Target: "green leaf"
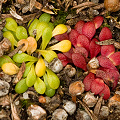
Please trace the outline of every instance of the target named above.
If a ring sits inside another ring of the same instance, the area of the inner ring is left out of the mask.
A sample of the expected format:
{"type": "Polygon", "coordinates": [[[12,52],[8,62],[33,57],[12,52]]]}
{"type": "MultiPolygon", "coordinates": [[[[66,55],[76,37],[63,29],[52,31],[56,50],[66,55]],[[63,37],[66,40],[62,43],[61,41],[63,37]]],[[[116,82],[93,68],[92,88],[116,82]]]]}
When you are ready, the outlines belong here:
{"type": "Polygon", "coordinates": [[[9,56],[5,55],[4,55],[0,57],[0,67],[5,63],[15,63],[9,56]]]}
{"type": "Polygon", "coordinates": [[[37,42],[42,35],[43,30],[47,27],[48,27],[48,24],[45,22],[40,22],[39,24],[38,22],[36,29],[37,32],[36,37],[37,42]]]}
{"type": "Polygon", "coordinates": [[[27,34],[27,30],[22,26],[18,26],[16,30],[16,36],[19,40],[23,39],[27,39],[28,35],[27,34]]]}
{"type": "Polygon", "coordinates": [[[35,62],[39,59],[38,58],[31,56],[25,53],[18,53],[13,56],[13,60],[18,63],[27,62],[28,61],[35,62]]]}
{"type": "Polygon", "coordinates": [[[40,52],[44,58],[47,62],[51,62],[53,59],[58,57],[56,53],[57,52],[55,52],[51,50],[36,50],[36,52],[40,52]]]}
{"type": "Polygon", "coordinates": [[[14,35],[9,31],[7,31],[3,33],[3,37],[4,37],[10,40],[11,44],[11,50],[14,50],[14,45],[17,46],[17,42],[14,37],[14,35]]]}
{"type": "Polygon", "coordinates": [[[34,37],[35,35],[33,33],[34,29],[35,30],[37,26],[40,21],[39,20],[35,18],[33,22],[32,23],[31,22],[33,19],[30,20],[28,24],[29,28],[28,27],[28,31],[30,35],[30,36],[34,37]],[[30,22],[31,24],[30,26],[29,27],[30,22]]]}
{"type": "Polygon", "coordinates": [[[41,22],[45,22],[48,23],[50,21],[51,17],[51,15],[47,13],[43,13],[39,18],[40,23],[41,22]]]}
{"type": "Polygon", "coordinates": [[[44,82],[43,82],[38,76],[34,85],[35,90],[40,94],[44,94],[46,89],[46,86],[44,82]]]}
{"type": "Polygon", "coordinates": [[[25,78],[28,74],[30,70],[32,65],[34,62],[28,62],[27,64],[26,62],[26,66],[24,74],[23,73],[23,78],[25,78]]]}
{"type": "Polygon", "coordinates": [[[42,35],[42,40],[41,49],[44,50],[51,39],[52,37],[52,29],[48,27],[47,27],[43,30],[42,35]]]}
{"type": "Polygon", "coordinates": [[[33,64],[30,71],[29,72],[26,78],[26,83],[28,87],[32,87],[34,84],[36,80],[36,76],[34,66],[34,64],[33,64]]]}
{"type": "Polygon", "coordinates": [[[6,23],[5,27],[9,30],[16,32],[17,24],[17,23],[14,19],[10,18],[6,18],[6,23]]]}
{"type": "Polygon", "coordinates": [[[47,81],[49,85],[52,89],[57,89],[59,87],[60,83],[60,81],[57,75],[49,69],[47,68],[46,67],[47,75],[47,81]]]}
{"type": "Polygon", "coordinates": [[[15,92],[19,94],[24,93],[28,88],[28,86],[26,84],[26,79],[24,79],[20,80],[16,85],[15,88],[15,92]]]}

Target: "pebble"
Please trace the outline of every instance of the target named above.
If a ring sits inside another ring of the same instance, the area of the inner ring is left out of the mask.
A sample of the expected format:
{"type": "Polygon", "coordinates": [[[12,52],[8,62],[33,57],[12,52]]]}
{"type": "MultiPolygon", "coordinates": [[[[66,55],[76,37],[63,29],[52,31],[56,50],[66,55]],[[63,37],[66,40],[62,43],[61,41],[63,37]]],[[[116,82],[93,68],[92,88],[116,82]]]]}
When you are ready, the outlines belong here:
{"type": "Polygon", "coordinates": [[[74,113],[76,110],[76,104],[71,101],[66,101],[63,106],[63,107],[70,115],[74,114],[74,113]]]}
{"type": "Polygon", "coordinates": [[[50,120],[67,120],[68,115],[64,109],[59,109],[61,108],[57,109],[53,112],[52,117],[52,119],[50,120]]]}

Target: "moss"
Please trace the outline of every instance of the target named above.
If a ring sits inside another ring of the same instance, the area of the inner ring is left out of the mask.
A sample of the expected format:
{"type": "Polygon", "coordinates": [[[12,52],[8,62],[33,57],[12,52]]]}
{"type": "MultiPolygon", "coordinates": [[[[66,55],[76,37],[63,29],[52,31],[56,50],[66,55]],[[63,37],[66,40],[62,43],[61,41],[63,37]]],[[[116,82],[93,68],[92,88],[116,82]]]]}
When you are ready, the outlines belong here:
{"type": "Polygon", "coordinates": [[[54,22],[54,26],[58,25],[59,24],[65,24],[66,22],[66,18],[68,15],[69,14],[76,14],[75,10],[68,9],[68,10],[69,11],[65,12],[61,10],[59,10],[56,17],[56,21],[54,22]]]}

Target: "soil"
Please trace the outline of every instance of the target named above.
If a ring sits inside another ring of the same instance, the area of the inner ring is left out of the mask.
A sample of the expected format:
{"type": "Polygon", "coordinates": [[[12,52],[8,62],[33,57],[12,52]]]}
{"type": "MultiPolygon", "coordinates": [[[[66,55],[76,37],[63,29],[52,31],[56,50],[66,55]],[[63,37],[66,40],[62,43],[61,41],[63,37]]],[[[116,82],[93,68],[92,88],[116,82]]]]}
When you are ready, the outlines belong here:
{"type": "MultiPolygon", "coordinates": [[[[17,75],[8,75],[3,72],[0,67],[0,119],[3,120],[120,120],[120,80],[115,90],[111,90],[110,97],[108,100],[104,100],[103,97],[98,96],[85,91],[80,95],[78,95],[76,99],[76,103],[74,103],[71,95],[69,92],[69,88],[70,84],[78,80],[83,81],[85,77],[88,73],[77,67],[72,64],[70,64],[76,71],[75,75],[71,77],[67,74],[70,69],[63,68],[57,75],[60,80],[60,86],[56,91],[54,97],[48,97],[44,94],[39,94],[35,91],[34,87],[29,87],[25,93],[19,94],[15,93],[15,85],[14,81],[17,75]],[[91,95],[90,105],[85,104],[85,98],[86,94],[91,95]],[[111,98],[114,96],[117,98],[113,100],[111,98]],[[118,92],[116,95],[116,91],[118,92]],[[63,118],[59,117],[62,116],[63,118]],[[92,103],[92,108],[91,106],[92,103]]],[[[99,15],[104,17],[104,21],[101,27],[98,29],[95,37],[98,38],[98,34],[103,27],[107,26],[112,31],[113,39],[118,42],[120,42],[120,10],[115,12],[107,11],[104,6],[104,0],[37,0],[37,4],[35,0],[1,0],[0,3],[0,41],[4,40],[2,31],[5,25],[5,19],[8,17],[12,17],[17,21],[18,25],[22,25],[28,30],[27,23],[32,19],[39,18],[42,13],[46,12],[51,14],[51,22],[53,22],[55,26],[59,24],[63,24],[68,25],[70,29],[74,27],[76,23],[80,20],[82,20],[86,22],[91,21],[94,17],[99,15]],[[76,5],[82,5],[80,7],[76,5]]],[[[9,50],[6,52],[0,51],[0,54],[13,56],[15,54],[21,49],[19,48],[13,52],[9,50]]],[[[54,39],[49,45],[55,43],[54,39]]],[[[119,51],[120,48],[116,48],[116,51],[119,51]]],[[[118,72],[120,67],[120,66],[117,66],[118,72]]],[[[24,71],[24,65],[21,71],[24,71]]],[[[38,46],[40,44],[38,40],[38,46]]],[[[35,52],[33,55],[36,56],[35,52]]],[[[23,77],[19,75],[20,78],[23,77]]],[[[53,63],[50,64],[53,65],[53,63]]]]}

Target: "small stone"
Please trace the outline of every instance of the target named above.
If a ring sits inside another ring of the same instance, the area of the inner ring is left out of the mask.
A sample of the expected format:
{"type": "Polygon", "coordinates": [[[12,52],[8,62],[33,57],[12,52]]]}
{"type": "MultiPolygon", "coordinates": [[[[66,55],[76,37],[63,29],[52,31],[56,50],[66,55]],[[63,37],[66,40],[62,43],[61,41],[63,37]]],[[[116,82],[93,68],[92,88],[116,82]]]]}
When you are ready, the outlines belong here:
{"type": "Polygon", "coordinates": [[[71,101],[66,101],[63,106],[63,107],[70,115],[74,114],[74,113],[76,110],[76,104],[71,101]]]}
{"type": "Polygon", "coordinates": [[[69,77],[73,77],[76,73],[76,69],[73,67],[71,66],[73,65],[66,65],[64,69],[66,73],[69,77]]]}
{"type": "Polygon", "coordinates": [[[29,99],[29,96],[27,92],[26,92],[24,93],[23,94],[23,98],[25,99],[29,99]]]}
{"type": "Polygon", "coordinates": [[[109,113],[109,108],[106,106],[102,106],[100,112],[100,116],[106,118],[108,117],[109,113]]]}
{"type": "Polygon", "coordinates": [[[68,115],[64,109],[57,109],[53,112],[52,117],[52,119],[50,120],[67,120],[68,115]]]}
{"type": "Polygon", "coordinates": [[[45,119],[47,114],[45,110],[41,107],[37,105],[32,105],[28,107],[27,112],[27,113],[32,120],[44,120],[45,119]]]}
{"type": "Polygon", "coordinates": [[[8,83],[4,81],[0,80],[0,97],[3,96],[7,95],[9,91],[10,86],[9,83],[8,83]]]}
{"type": "Polygon", "coordinates": [[[95,57],[93,58],[88,62],[87,67],[89,69],[97,69],[99,66],[99,62],[97,58],[95,57]]]}
{"type": "Polygon", "coordinates": [[[15,101],[15,105],[19,105],[20,101],[18,100],[19,101],[15,101]]]}
{"type": "Polygon", "coordinates": [[[63,69],[63,66],[61,61],[57,58],[55,58],[49,65],[49,67],[53,72],[58,73],[63,69]]]}
{"type": "Polygon", "coordinates": [[[91,120],[90,116],[83,110],[78,109],[77,111],[76,120],[91,120]]]}
{"type": "Polygon", "coordinates": [[[97,102],[98,98],[95,97],[93,93],[89,92],[87,92],[83,99],[83,100],[88,106],[89,107],[94,107],[94,106],[97,102]]]}

